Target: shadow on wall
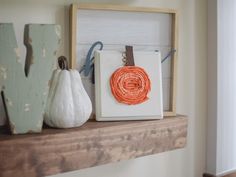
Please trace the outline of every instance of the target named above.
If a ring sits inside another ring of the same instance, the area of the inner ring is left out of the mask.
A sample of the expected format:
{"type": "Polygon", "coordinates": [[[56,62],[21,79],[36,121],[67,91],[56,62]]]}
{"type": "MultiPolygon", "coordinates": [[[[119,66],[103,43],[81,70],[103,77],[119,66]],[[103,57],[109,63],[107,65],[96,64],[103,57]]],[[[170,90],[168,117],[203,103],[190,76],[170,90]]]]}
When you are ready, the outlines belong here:
{"type": "Polygon", "coordinates": [[[0,99],[0,126],[5,124],[6,117],[4,108],[1,96],[0,99]]]}

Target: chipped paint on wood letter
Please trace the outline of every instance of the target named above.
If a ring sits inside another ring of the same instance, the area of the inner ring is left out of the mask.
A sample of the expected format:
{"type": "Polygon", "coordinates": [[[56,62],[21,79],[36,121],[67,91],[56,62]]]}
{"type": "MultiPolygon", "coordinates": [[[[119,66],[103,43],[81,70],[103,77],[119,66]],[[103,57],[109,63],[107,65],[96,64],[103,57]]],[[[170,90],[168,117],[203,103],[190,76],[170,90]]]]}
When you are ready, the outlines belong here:
{"type": "Polygon", "coordinates": [[[14,31],[12,24],[0,24],[0,88],[3,93],[6,105],[10,128],[13,134],[21,134],[31,132],[40,132],[42,128],[43,118],[43,114],[48,91],[48,87],[45,88],[45,83],[48,83],[51,77],[56,61],[56,57],[54,52],[58,49],[60,38],[60,27],[56,25],[25,25],[25,37],[24,41],[27,49],[25,72],[22,68],[22,60],[20,56],[20,52],[18,48],[14,31]]]}

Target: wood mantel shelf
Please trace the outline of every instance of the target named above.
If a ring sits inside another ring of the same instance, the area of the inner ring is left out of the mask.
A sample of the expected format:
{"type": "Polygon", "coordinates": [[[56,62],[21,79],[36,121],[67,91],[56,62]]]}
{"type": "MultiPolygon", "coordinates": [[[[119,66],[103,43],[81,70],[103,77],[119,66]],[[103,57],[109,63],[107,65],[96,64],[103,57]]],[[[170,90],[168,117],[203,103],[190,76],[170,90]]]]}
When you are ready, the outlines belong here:
{"type": "Polygon", "coordinates": [[[0,135],[0,177],[41,177],[69,171],[92,167],[100,165],[139,157],[185,147],[187,134],[187,117],[178,115],[180,116],[166,118],[162,120],[142,121],[108,122],[99,122],[91,121],[79,128],[68,129],[64,130],[58,129],[44,129],[42,134],[22,135],[0,135]]]}

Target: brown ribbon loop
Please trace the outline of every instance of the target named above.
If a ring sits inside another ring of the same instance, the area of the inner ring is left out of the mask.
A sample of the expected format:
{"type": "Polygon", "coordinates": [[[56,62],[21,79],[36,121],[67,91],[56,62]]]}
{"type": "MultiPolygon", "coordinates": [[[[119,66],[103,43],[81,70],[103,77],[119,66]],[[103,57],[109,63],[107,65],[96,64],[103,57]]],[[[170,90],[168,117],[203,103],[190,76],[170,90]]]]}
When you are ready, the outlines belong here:
{"type": "Polygon", "coordinates": [[[133,53],[133,46],[126,46],[126,62],[125,66],[135,66],[134,58],[133,53]]]}

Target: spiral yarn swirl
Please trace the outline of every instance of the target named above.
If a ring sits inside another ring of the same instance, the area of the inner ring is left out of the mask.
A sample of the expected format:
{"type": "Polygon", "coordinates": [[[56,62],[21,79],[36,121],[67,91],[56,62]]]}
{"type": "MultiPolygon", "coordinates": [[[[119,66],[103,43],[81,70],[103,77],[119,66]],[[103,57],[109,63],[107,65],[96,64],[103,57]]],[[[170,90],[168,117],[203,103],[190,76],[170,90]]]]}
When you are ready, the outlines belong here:
{"type": "Polygon", "coordinates": [[[112,75],[110,79],[110,83],[111,91],[113,95],[118,102],[130,105],[134,105],[142,103],[148,100],[148,93],[150,92],[151,88],[151,83],[149,78],[148,75],[143,68],[135,66],[125,66],[116,70],[112,75]]]}

